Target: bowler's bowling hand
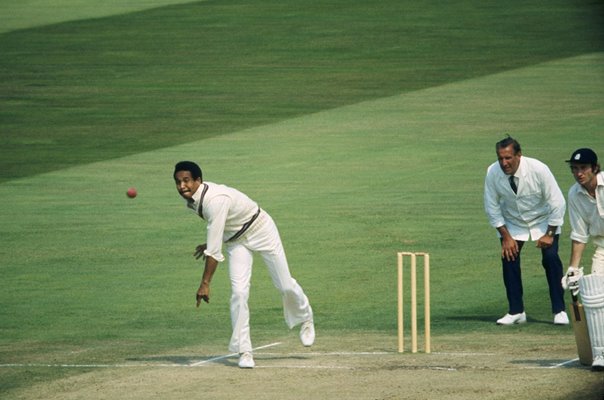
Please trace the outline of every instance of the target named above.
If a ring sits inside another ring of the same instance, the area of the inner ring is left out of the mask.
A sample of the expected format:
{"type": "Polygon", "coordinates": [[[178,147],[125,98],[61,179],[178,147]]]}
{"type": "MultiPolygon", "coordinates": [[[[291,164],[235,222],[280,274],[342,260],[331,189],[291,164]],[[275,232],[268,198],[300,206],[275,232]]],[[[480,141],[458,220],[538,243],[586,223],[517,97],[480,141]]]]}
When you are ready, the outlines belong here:
{"type": "Polygon", "coordinates": [[[199,288],[196,294],[196,307],[200,307],[201,300],[203,300],[207,303],[209,303],[209,296],[210,292],[209,285],[205,284],[202,283],[199,288]]]}
{"type": "Polygon", "coordinates": [[[199,258],[205,259],[205,253],[204,253],[207,248],[207,244],[205,243],[197,246],[195,250],[194,257],[197,259],[201,259],[199,258]]]}

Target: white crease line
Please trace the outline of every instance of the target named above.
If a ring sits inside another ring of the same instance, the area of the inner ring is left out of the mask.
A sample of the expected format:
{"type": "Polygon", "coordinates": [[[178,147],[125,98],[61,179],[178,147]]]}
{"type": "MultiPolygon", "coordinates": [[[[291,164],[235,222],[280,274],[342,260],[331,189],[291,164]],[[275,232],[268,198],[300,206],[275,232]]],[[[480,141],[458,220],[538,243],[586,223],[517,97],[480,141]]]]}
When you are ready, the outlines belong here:
{"type": "MultiPolygon", "coordinates": [[[[219,360],[231,357],[238,355],[238,353],[233,353],[189,364],[144,363],[112,364],[55,364],[33,363],[14,363],[0,364],[0,368],[124,368],[157,367],[172,367],[170,368],[196,367],[219,360]]],[[[254,351],[276,346],[281,344],[281,342],[274,343],[258,347],[252,350],[254,351]]]]}
{"type": "Polygon", "coordinates": [[[561,367],[566,365],[571,364],[577,361],[579,361],[579,358],[574,358],[576,359],[568,360],[568,361],[557,364],[547,367],[552,369],[561,367]]]}
{"type": "Polygon", "coordinates": [[[0,368],[33,368],[37,367],[46,368],[125,368],[148,367],[189,367],[189,365],[169,364],[146,363],[128,364],[54,364],[32,363],[25,363],[21,364],[17,363],[10,364],[0,364],[0,368]]]}
{"type": "MultiPolygon", "coordinates": [[[[238,355],[238,352],[220,356],[188,364],[144,363],[112,364],[55,364],[33,363],[14,363],[0,364],[0,368],[103,368],[131,368],[152,367],[181,368],[198,367],[213,362],[238,355]]],[[[314,352],[309,351],[308,353],[263,353],[259,354],[259,359],[263,356],[280,356],[284,357],[307,356],[330,356],[353,355],[395,355],[399,353],[393,352],[314,352]]],[[[299,366],[292,365],[288,366],[256,366],[260,368],[315,369],[344,369],[351,370],[356,367],[342,366],[299,366]]],[[[553,365],[545,366],[524,367],[524,369],[553,369],[562,367],[579,361],[579,357],[553,365]]],[[[452,355],[492,355],[495,353],[433,353],[431,354],[452,355]]],[[[426,366],[427,369],[453,371],[457,371],[457,368],[426,366]]],[[[260,350],[280,345],[282,342],[278,342],[258,347],[252,351],[260,350]]]]}
{"type": "Polygon", "coordinates": [[[576,362],[579,361],[579,358],[575,358],[567,361],[556,364],[550,365],[538,365],[521,367],[521,369],[554,369],[562,367],[576,362]]]}
{"type": "MultiPolygon", "coordinates": [[[[232,353],[226,355],[220,356],[205,360],[189,364],[188,366],[193,367],[201,366],[202,365],[220,360],[232,357],[237,356],[240,354],[238,353],[232,353]]],[[[276,342],[274,343],[262,346],[252,349],[252,351],[255,351],[267,348],[276,346],[281,344],[281,342],[276,342]]]]}
{"type": "Polygon", "coordinates": [[[328,370],[330,369],[351,370],[355,369],[354,367],[344,366],[301,366],[289,365],[282,366],[284,365],[276,366],[258,366],[258,365],[254,367],[256,368],[267,369],[324,369],[328,370]]]}
{"type": "Polygon", "coordinates": [[[360,356],[385,355],[395,355],[398,353],[392,352],[317,352],[310,350],[308,352],[288,353],[269,353],[263,352],[258,356],[273,356],[294,357],[301,356],[299,357],[308,356],[360,356]]]}
{"type": "Polygon", "coordinates": [[[229,354],[212,358],[193,363],[186,365],[189,367],[195,367],[200,366],[204,364],[209,363],[220,360],[236,356],[239,353],[232,353],[230,354],[229,354]]]}
{"type": "MultiPolygon", "coordinates": [[[[399,353],[395,351],[367,352],[318,352],[310,350],[308,352],[290,353],[263,353],[260,355],[265,356],[269,355],[276,356],[280,355],[283,356],[378,356],[387,355],[398,356],[402,354],[409,355],[428,355],[425,353],[413,353],[407,352],[403,353],[399,353]]],[[[462,352],[435,352],[427,354],[429,355],[460,356],[483,356],[488,357],[495,356],[497,353],[474,353],[470,352],[466,353],[462,352]]]]}
{"type": "Polygon", "coordinates": [[[452,371],[458,371],[458,369],[457,368],[449,367],[429,367],[429,369],[435,370],[452,371]]]}
{"type": "Polygon", "coordinates": [[[498,354],[494,353],[488,353],[468,352],[435,352],[430,354],[442,355],[463,356],[494,356],[498,354]]]}

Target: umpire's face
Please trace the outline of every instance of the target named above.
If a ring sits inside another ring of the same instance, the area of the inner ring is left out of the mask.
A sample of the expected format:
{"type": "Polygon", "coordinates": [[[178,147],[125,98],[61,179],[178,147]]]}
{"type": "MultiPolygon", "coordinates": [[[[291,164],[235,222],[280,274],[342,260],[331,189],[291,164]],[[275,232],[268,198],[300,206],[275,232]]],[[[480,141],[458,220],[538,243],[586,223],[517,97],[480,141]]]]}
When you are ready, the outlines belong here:
{"type": "Polygon", "coordinates": [[[201,178],[194,179],[190,171],[178,171],[175,175],[175,180],[176,188],[180,195],[187,200],[190,200],[195,193],[198,189],[201,184],[201,178]]]}
{"type": "Polygon", "coordinates": [[[509,145],[508,147],[498,149],[497,152],[498,161],[501,168],[506,175],[511,175],[515,174],[519,166],[521,157],[521,152],[515,153],[514,150],[513,145],[509,145]]]}

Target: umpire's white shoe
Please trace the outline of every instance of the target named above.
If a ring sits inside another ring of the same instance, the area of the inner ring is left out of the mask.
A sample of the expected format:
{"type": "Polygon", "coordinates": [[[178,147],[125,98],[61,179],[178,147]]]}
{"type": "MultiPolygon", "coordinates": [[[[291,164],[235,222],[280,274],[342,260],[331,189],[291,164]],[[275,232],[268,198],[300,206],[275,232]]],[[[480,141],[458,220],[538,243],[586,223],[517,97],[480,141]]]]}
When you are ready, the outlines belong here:
{"type": "Polygon", "coordinates": [[[238,366],[241,368],[253,368],[255,367],[255,363],[251,352],[245,352],[240,355],[238,366]]]}
{"type": "Polygon", "coordinates": [[[562,311],[554,315],[554,324],[557,325],[568,325],[569,323],[569,319],[566,312],[564,311],[562,311]]]}
{"type": "Polygon", "coordinates": [[[527,321],[525,312],[521,312],[523,313],[515,314],[507,314],[503,317],[497,320],[497,324],[500,325],[509,325],[526,323],[526,321],[527,321]]]}
{"type": "Polygon", "coordinates": [[[303,323],[302,323],[300,331],[300,340],[304,346],[309,347],[313,345],[315,338],[315,334],[314,323],[313,319],[311,319],[303,323]]]}

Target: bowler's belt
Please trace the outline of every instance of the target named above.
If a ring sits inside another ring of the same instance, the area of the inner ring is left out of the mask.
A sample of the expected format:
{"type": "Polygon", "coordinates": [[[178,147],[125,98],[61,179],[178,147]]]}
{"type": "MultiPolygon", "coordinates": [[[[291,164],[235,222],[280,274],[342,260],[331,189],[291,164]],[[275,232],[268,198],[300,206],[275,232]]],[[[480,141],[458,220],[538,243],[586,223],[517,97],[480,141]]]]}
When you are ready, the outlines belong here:
{"type": "Polygon", "coordinates": [[[261,210],[262,209],[258,208],[257,212],[252,216],[250,220],[243,224],[242,228],[237,232],[229,239],[226,241],[232,241],[237,239],[244,234],[260,214],[261,210]]]}

